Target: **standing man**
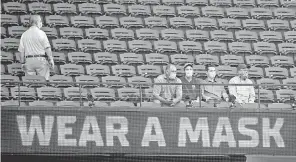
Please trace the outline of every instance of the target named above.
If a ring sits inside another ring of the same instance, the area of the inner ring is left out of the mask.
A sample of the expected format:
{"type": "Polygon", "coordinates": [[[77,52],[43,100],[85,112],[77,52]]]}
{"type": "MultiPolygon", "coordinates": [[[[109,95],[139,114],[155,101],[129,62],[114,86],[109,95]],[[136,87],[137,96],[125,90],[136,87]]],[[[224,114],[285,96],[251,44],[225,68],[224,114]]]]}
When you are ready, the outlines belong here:
{"type": "Polygon", "coordinates": [[[182,95],[182,100],[186,102],[184,103],[187,105],[192,105],[194,101],[195,102],[199,102],[200,100],[200,96],[202,96],[202,90],[200,87],[201,82],[202,84],[202,80],[193,77],[193,64],[191,63],[186,63],[184,66],[185,74],[186,75],[180,78],[183,84],[182,87],[183,94],[182,95]]]}
{"type": "Polygon", "coordinates": [[[175,66],[171,64],[167,65],[165,70],[165,74],[160,75],[155,79],[155,83],[156,83],[153,88],[153,95],[155,99],[154,102],[157,103],[161,104],[161,106],[166,107],[178,107],[182,106],[185,107],[180,102],[182,98],[182,85],[176,85],[176,83],[182,83],[180,79],[176,77],[177,70],[175,66]],[[158,83],[170,83],[166,85],[155,85],[158,83]]]}
{"type": "MultiPolygon", "coordinates": [[[[229,91],[230,95],[234,95],[236,98],[236,102],[238,102],[240,104],[250,103],[254,103],[255,97],[255,91],[253,86],[229,86],[229,91]]],[[[253,82],[249,79],[248,78],[248,69],[247,65],[243,64],[239,64],[237,68],[238,74],[238,76],[233,77],[229,82],[229,84],[253,84],[253,82]]]]}
{"type": "Polygon", "coordinates": [[[31,26],[27,31],[22,34],[19,47],[18,50],[21,54],[20,61],[21,59],[22,69],[25,71],[26,75],[37,75],[45,77],[46,80],[49,80],[50,72],[50,68],[54,68],[54,63],[51,50],[51,47],[45,32],[40,29],[42,26],[42,21],[40,16],[38,15],[32,15],[29,21],[31,26]]]}
{"type": "Polygon", "coordinates": [[[229,100],[229,98],[224,87],[225,86],[219,85],[213,85],[216,84],[223,84],[221,81],[217,80],[216,79],[216,67],[213,65],[207,65],[206,68],[207,73],[207,77],[204,81],[205,84],[214,84],[212,85],[204,85],[203,88],[203,97],[206,101],[213,100],[219,100],[219,101],[223,99],[228,102],[229,100]]]}

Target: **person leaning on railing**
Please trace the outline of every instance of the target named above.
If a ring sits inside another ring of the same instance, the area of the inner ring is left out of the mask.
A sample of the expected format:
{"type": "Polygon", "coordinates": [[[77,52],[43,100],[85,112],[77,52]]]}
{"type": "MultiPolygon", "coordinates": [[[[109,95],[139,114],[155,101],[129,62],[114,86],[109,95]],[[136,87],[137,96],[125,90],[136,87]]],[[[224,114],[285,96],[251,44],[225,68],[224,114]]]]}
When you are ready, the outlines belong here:
{"type": "Polygon", "coordinates": [[[182,84],[176,85],[176,83],[182,83],[180,79],[176,77],[177,70],[175,65],[170,64],[168,65],[167,65],[165,70],[165,74],[159,75],[155,80],[155,84],[153,88],[153,95],[155,99],[154,102],[160,104],[164,107],[179,107],[183,106],[184,108],[184,103],[181,101],[182,97],[182,84]],[[159,85],[156,83],[169,83],[166,85],[159,85]]]}
{"type": "Polygon", "coordinates": [[[20,53],[20,58],[22,66],[22,68],[25,72],[26,75],[37,75],[45,77],[46,80],[49,80],[50,72],[50,68],[54,68],[54,63],[51,50],[51,47],[45,32],[40,29],[42,26],[42,21],[40,16],[38,15],[32,15],[29,20],[31,26],[27,31],[23,33],[20,40],[20,44],[18,50],[20,53]]]}
{"type": "MultiPolygon", "coordinates": [[[[229,86],[229,94],[235,96],[236,100],[235,101],[240,104],[250,103],[254,103],[255,97],[255,91],[253,86],[252,85],[250,86],[229,86]]],[[[229,84],[253,84],[253,82],[249,79],[248,78],[248,69],[247,65],[243,64],[239,64],[237,68],[238,74],[238,76],[236,76],[231,79],[230,78],[229,84]]]]}

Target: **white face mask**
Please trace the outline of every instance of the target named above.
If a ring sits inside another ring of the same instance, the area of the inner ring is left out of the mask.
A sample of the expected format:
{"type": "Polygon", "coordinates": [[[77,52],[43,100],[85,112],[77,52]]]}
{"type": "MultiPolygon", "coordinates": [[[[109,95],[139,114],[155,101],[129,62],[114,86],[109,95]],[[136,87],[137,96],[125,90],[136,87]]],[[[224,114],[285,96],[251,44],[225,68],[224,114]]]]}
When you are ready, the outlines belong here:
{"type": "Polygon", "coordinates": [[[192,77],[193,75],[193,68],[189,66],[185,68],[185,75],[188,77],[192,77]]]}
{"type": "Polygon", "coordinates": [[[240,77],[244,80],[246,80],[248,77],[248,71],[240,71],[240,77]]]}
{"type": "Polygon", "coordinates": [[[176,73],[171,73],[169,77],[169,79],[173,79],[172,80],[176,78],[176,73]]]}

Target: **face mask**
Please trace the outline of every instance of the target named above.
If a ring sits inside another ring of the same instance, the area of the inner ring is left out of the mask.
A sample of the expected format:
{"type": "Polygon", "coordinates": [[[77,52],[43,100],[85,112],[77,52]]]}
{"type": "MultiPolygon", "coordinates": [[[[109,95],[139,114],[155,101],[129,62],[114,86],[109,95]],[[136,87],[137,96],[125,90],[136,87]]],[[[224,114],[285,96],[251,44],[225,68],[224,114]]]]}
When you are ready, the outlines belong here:
{"type": "Polygon", "coordinates": [[[187,77],[192,77],[193,75],[193,70],[191,69],[187,69],[186,68],[185,73],[187,77]]]}
{"type": "Polygon", "coordinates": [[[176,78],[176,73],[171,73],[169,77],[169,78],[173,80],[174,79],[176,78]]]}
{"type": "Polygon", "coordinates": [[[209,72],[209,77],[211,78],[215,78],[216,74],[215,72],[209,72]]]}
{"type": "Polygon", "coordinates": [[[248,72],[246,71],[242,71],[240,74],[241,78],[244,80],[246,80],[248,77],[248,72]]]}

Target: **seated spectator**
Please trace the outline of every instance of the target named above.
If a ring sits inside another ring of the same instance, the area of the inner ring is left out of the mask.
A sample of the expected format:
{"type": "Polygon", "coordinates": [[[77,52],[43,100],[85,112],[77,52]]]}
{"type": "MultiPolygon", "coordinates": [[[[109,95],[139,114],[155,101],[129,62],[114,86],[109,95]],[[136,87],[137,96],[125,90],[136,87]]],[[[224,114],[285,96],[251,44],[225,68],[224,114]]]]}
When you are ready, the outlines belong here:
{"type": "MultiPolygon", "coordinates": [[[[233,95],[236,99],[235,101],[240,104],[250,103],[254,103],[255,97],[255,91],[253,86],[229,86],[229,91],[230,95],[233,95]]],[[[249,79],[248,78],[248,69],[247,65],[243,64],[239,64],[237,68],[238,74],[238,76],[233,77],[229,82],[229,84],[253,84],[253,82],[249,79]]]]}
{"type": "Polygon", "coordinates": [[[183,84],[185,85],[182,85],[182,92],[183,92],[182,96],[182,100],[186,102],[184,103],[187,105],[192,105],[194,101],[195,102],[199,102],[200,101],[199,97],[201,96],[201,90],[200,85],[202,82],[202,80],[193,77],[193,64],[191,63],[186,63],[184,67],[185,72],[185,76],[184,76],[180,78],[183,84]]]}
{"type": "Polygon", "coordinates": [[[206,68],[207,73],[207,77],[204,81],[203,83],[206,84],[214,84],[212,85],[205,85],[202,87],[203,95],[203,99],[205,99],[207,101],[213,100],[216,101],[220,101],[223,99],[228,102],[229,100],[229,98],[224,87],[225,86],[219,85],[213,85],[216,84],[223,84],[222,82],[217,79],[216,78],[216,67],[213,65],[207,65],[206,68]]]}
{"type": "Polygon", "coordinates": [[[181,83],[181,81],[180,79],[176,77],[177,70],[175,66],[171,64],[168,64],[165,70],[165,74],[160,75],[155,79],[155,83],[156,83],[153,88],[153,95],[155,99],[154,102],[157,103],[161,104],[161,106],[166,107],[178,107],[183,105],[184,104],[180,104],[180,102],[182,98],[182,85],[177,85],[174,83],[181,83]],[[155,85],[158,83],[169,83],[169,85],[155,85]]]}

